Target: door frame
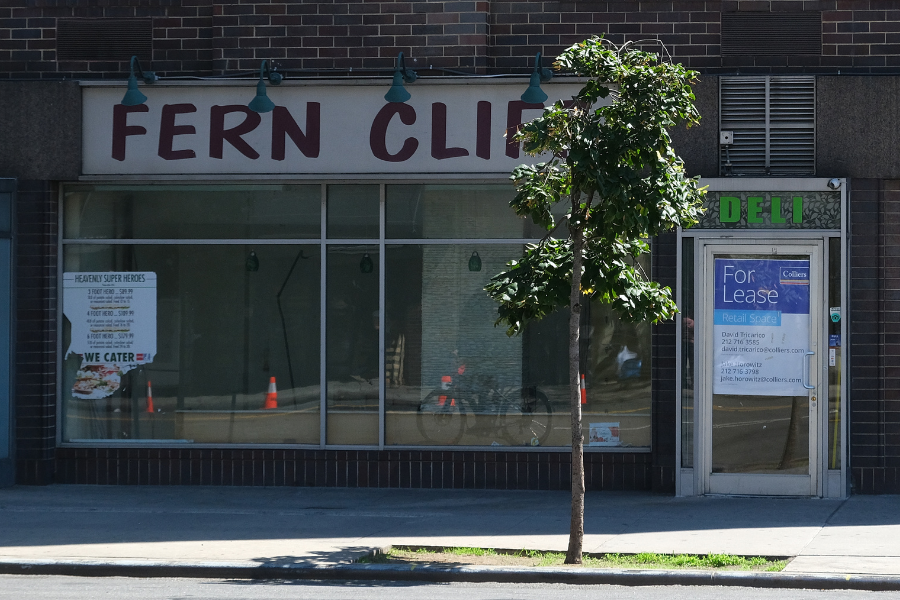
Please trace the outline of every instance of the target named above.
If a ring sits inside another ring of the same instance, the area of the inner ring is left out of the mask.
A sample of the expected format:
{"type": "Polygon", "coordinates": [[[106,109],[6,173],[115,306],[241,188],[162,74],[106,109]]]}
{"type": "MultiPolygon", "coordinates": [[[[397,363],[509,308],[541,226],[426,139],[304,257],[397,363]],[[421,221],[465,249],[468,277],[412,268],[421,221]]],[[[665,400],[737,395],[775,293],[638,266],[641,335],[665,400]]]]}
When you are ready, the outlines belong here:
{"type": "Polygon", "coordinates": [[[698,298],[694,332],[696,361],[695,365],[695,472],[698,476],[699,492],[705,494],[795,496],[821,496],[820,474],[824,465],[821,437],[827,430],[827,388],[825,398],[825,410],[820,410],[823,352],[824,321],[822,321],[826,264],[824,260],[824,244],[822,238],[802,239],[793,237],[786,239],[755,238],[751,239],[705,239],[699,243],[699,264],[696,289],[698,298]],[[808,255],[810,262],[810,325],[808,350],[816,353],[806,358],[801,368],[806,369],[803,377],[807,384],[815,387],[808,392],[809,402],[809,475],[769,474],[712,473],[712,434],[713,362],[715,341],[712,336],[714,304],[712,300],[715,254],[732,254],[768,256],[787,256],[808,255]]]}
{"type": "MultiPolygon", "coordinates": [[[[710,192],[757,192],[775,189],[785,192],[839,191],[841,201],[841,223],[839,229],[778,230],[768,229],[679,229],[677,233],[676,258],[677,273],[676,300],[680,308],[685,301],[684,294],[685,273],[692,274],[694,292],[691,298],[694,307],[698,307],[703,284],[697,276],[703,258],[702,245],[722,241],[739,240],[751,243],[764,238],[781,243],[821,241],[825,249],[822,258],[826,274],[831,270],[829,240],[840,240],[840,303],[842,314],[839,328],[842,347],[838,364],[840,371],[840,422],[836,449],[840,457],[839,469],[828,469],[829,431],[820,431],[818,485],[817,496],[831,498],[846,498],[850,495],[849,472],[850,456],[848,440],[849,430],[849,395],[848,374],[851,361],[849,339],[850,298],[848,277],[850,250],[848,242],[849,220],[848,202],[852,182],[844,178],[813,177],[809,178],[729,177],[725,178],[703,178],[702,182],[710,192]],[[684,264],[687,243],[693,246],[693,263],[684,264]]],[[[684,383],[685,350],[689,349],[682,342],[684,334],[682,318],[675,318],[675,325],[675,441],[675,495],[681,497],[702,495],[697,459],[702,451],[696,436],[695,401],[699,395],[684,383]]],[[[821,347],[819,381],[828,382],[827,348],[821,347]]],[[[692,366],[696,362],[698,349],[694,347],[694,355],[689,357],[692,366]]],[[[827,325],[823,322],[823,341],[827,340],[827,325]]],[[[828,310],[828,299],[824,297],[822,310],[828,310]]],[[[829,428],[827,417],[821,420],[829,428]]],[[[820,411],[826,412],[825,406],[820,406],[820,411]]]]}

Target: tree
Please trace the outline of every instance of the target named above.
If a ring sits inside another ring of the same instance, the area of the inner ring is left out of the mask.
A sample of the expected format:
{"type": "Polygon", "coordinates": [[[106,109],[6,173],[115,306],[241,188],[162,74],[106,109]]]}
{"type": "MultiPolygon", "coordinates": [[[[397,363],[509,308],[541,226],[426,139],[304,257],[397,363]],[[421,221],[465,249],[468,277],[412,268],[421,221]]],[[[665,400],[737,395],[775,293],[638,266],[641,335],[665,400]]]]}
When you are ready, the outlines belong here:
{"type": "Polygon", "coordinates": [[[522,259],[509,262],[506,271],[492,278],[485,291],[499,303],[497,324],[505,324],[508,335],[518,335],[529,321],[540,319],[557,309],[569,307],[569,377],[572,431],[572,511],[566,564],[582,563],[584,508],[583,440],[579,379],[579,346],[581,303],[592,300],[610,304],[624,320],[657,322],[672,318],[677,311],[670,289],[652,281],[635,260],[649,250],[648,239],[677,227],[688,227],[696,223],[705,189],[685,174],[683,162],[675,153],[667,130],[679,123],[694,124],[700,121],[690,85],[698,74],[652,53],[635,50],[626,45],[620,47],[596,37],[572,46],[559,55],[554,67],[589,79],[572,102],[557,102],[514,134],[528,155],[551,155],[547,162],[516,167],[511,174],[518,194],[510,204],[519,216],[527,216],[549,232],[540,243],[528,246],[522,259]],[[556,230],[565,221],[569,234],[556,230]],[[566,213],[558,220],[553,214],[566,213]]]}

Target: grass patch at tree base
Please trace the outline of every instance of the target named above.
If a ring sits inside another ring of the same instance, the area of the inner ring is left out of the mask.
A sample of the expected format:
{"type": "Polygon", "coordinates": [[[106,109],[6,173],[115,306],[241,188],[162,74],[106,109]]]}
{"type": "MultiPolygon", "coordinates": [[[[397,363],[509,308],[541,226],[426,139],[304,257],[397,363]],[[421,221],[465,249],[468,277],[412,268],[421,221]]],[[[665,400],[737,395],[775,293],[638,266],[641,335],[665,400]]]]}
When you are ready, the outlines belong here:
{"type": "MultiPolygon", "coordinates": [[[[448,566],[479,565],[534,567],[564,566],[565,553],[561,552],[530,550],[505,550],[471,547],[409,547],[399,546],[358,559],[358,563],[399,564],[431,564],[448,566]]],[[[633,554],[608,553],[604,554],[584,554],[582,566],[592,568],[643,569],[689,569],[712,570],[772,571],[782,571],[789,560],[782,557],[751,557],[726,554],[676,554],[642,553],[633,554]]]]}

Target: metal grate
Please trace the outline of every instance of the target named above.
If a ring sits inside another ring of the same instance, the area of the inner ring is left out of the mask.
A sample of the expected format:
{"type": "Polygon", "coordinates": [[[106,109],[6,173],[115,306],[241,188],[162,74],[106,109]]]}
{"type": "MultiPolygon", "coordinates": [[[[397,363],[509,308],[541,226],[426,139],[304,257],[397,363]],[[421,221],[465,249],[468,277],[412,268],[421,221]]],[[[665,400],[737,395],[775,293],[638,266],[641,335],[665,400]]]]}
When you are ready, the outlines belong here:
{"type": "Polygon", "coordinates": [[[768,55],[822,55],[822,29],[821,12],[815,11],[803,12],[747,12],[721,13],[721,55],[747,55],[751,56],[768,55]]]}
{"type": "Polygon", "coordinates": [[[113,61],[126,62],[135,54],[141,60],[150,63],[152,50],[152,19],[74,18],[57,20],[57,61],[113,61]]]}
{"type": "Polygon", "coordinates": [[[809,175],[815,172],[815,78],[806,76],[768,76],[764,77],[720,77],[720,130],[733,131],[733,144],[720,147],[721,172],[725,175],[809,175]]]}

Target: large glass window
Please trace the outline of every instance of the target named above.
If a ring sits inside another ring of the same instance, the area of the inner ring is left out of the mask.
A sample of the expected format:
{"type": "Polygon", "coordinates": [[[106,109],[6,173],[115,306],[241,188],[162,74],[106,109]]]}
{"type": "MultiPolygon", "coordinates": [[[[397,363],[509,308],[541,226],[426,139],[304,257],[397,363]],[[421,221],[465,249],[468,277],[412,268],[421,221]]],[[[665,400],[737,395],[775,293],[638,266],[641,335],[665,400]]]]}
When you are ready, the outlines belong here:
{"type": "Polygon", "coordinates": [[[535,226],[531,220],[518,217],[509,206],[509,202],[515,197],[515,190],[509,185],[448,185],[387,185],[386,237],[394,239],[464,239],[473,238],[516,239],[540,237],[545,233],[535,226]]]}
{"type": "Polygon", "coordinates": [[[234,185],[212,186],[155,185],[151,186],[79,186],[68,190],[65,196],[63,237],[69,239],[213,239],[217,238],[270,239],[319,238],[320,231],[321,185],[234,185]]]}
{"type": "Polygon", "coordinates": [[[377,244],[372,250],[359,246],[329,245],[327,256],[326,328],[327,336],[326,346],[327,402],[327,443],[335,445],[377,445],[379,441],[379,391],[380,387],[379,364],[379,277],[377,244]]]}
{"type": "MultiPolygon", "coordinates": [[[[64,252],[65,273],[94,274],[132,272],[157,274],[155,323],[150,320],[136,326],[156,326],[156,352],[149,363],[137,364],[115,348],[68,354],[63,361],[63,436],[66,441],[95,440],[181,440],[202,443],[319,443],[319,279],[320,250],[318,245],[91,245],[66,245],[64,252]],[[268,396],[273,383],[276,396],[268,396]]],[[[66,315],[63,325],[63,352],[71,347],[73,326],[84,312],[117,312],[130,304],[88,304],[85,311],[66,315]]],[[[92,335],[104,335],[91,324],[92,335]]]]}
{"type": "MultiPolygon", "coordinates": [[[[64,442],[170,441],[217,444],[301,444],[319,446],[567,446],[570,442],[567,335],[568,311],[562,310],[528,326],[521,336],[511,337],[495,324],[497,308],[483,287],[542,232],[508,208],[515,191],[507,184],[341,184],[318,185],[78,185],[64,191],[62,421],[64,442]],[[104,287],[104,280],[124,282],[104,287]]],[[[583,310],[585,403],[583,407],[586,443],[590,447],[647,447],[650,443],[650,326],[626,324],[605,306],[594,305],[583,310]]]]}
{"type": "Polygon", "coordinates": [[[532,326],[521,336],[509,338],[504,327],[495,327],[496,306],[483,290],[493,274],[500,272],[508,261],[522,255],[522,245],[472,244],[460,245],[388,245],[386,253],[385,375],[386,387],[385,439],[389,445],[504,445],[560,446],[568,443],[566,314],[560,313],[532,326]]]}

